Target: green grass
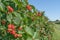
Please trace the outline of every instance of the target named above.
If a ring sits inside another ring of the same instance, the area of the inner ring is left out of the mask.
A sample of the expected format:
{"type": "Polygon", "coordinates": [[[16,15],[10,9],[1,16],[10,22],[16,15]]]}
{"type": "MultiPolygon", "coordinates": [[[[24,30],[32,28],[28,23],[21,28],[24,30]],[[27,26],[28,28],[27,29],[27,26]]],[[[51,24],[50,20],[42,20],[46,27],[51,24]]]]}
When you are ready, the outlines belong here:
{"type": "Polygon", "coordinates": [[[60,25],[59,24],[55,24],[55,29],[54,27],[55,31],[53,35],[53,40],[60,40],[60,25]]]}

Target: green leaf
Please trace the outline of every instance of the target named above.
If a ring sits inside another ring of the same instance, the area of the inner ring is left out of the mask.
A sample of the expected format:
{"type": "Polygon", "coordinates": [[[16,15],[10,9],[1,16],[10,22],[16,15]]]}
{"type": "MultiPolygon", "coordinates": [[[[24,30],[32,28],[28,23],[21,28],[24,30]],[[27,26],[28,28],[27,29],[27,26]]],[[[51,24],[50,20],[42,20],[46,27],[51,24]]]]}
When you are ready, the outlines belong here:
{"type": "Polygon", "coordinates": [[[28,37],[27,40],[32,40],[32,38],[30,37],[28,37]]]}
{"type": "Polygon", "coordinates": [[[11,24],[12,18],[12,14],[8,14],[10,15],[7,15],[7,22],[8,20],[11,24]]]}
{"type": "Polygon", "coordinates": [[[21,17],[20,14],[21,13],[13,12],[13,15],[20,18],[21,17]]]}
{"type": "Polygon", "coordinates": [[[15,17],[13,20],[13,22],[17,25],[19,25],[20,21],[20,17],[15,17]]]}
{"type": "Polygon", "coordinates": [[[35,32],[33,38],[35,38],[37,34],[37,32],[35,32]]]}
{"type": "Polygon", "coordinates": [[[19,24],[22,19],[22,18],[19,13],[15,12],[13,12],[13,14],[15,17],[14,16],[13,21],[16,25],[20,25],[19,24]]]}
{"type": "Polygon", "coordinates": [[[28,35],[33,36],[33,30],[29,27],[25,27],[25,30],[28,35]]]}
{"type": "Polygon", "coordinates": [[[3,10],[3,5],[4,4],[0,3],[0,10],[3,11],[4,9],[3,10]]]}
{"type": "Polygon", "coordinates": [[[34,10],[35,10],[35,7],[32,5],[31,5],[34,10]]]}
{"type": "Polygon", "coordinates": [[[46,37],[44,37],[44,40],[48,40],[48,38],[46,37]]]}
{"type": "Polygon", "coordinates": [[[39,39],[39,37],[40,37],[38,32],[36,32],[38,31],[34,32],[33,39],[39,39]]]}
{"type": "Polygon", "coordinates": [[[0,11],[0,19],[2,15],[2,14],[0,11]]]}
{"type": "Polygon", "coordinates": [[[14,3],[18,4],[18,0],[12,0],[14,3]]]}

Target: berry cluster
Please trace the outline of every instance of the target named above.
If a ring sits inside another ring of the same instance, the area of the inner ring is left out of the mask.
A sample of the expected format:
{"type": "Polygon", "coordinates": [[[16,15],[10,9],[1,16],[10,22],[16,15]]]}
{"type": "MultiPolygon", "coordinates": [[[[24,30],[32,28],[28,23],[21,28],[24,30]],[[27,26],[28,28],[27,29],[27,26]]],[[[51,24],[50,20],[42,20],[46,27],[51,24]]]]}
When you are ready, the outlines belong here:
{"type": "Polygon", "coordinates": [[[13,12],[14,11],[12,7],[11,6],[7,6],[8,12],[13,12]]]}
{"type": "MultiPolygon", "coordinates": [[[[14,10],[11,6],[7,6],[8,12],[13,12],[14,10]]],[[[29,5],[26,6],[27,10],[31,11],[32,9],[33,8],[29,5]]]]}
{"type": "Polygon", "coordinates": [[[15,30],[15,26],[13,24],[9,24],[8,27],[8,32],[14,36],[15,38],[20,37],[22,37],[22,34],[17,34],[15,30]]]}
{"type": "Polygon", "coordinates": [[[32,10],[32,7],[29,5],[26,6],[26,7],[29,11],[32,10]]]}

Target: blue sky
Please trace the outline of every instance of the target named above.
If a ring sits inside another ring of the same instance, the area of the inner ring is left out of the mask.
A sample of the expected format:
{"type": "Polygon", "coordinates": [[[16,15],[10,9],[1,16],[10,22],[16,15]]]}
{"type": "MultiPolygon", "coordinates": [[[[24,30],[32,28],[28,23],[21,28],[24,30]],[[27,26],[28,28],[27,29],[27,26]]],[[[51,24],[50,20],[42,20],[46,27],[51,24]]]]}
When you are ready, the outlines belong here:
{"type": "Polygon", "coordinates": [[[51,20],[53,21],[54,20],[59,19],[60,21],[60,0],[29,0],[28,2],[36,7],[36,9],[40,10],[41,11],[45,11],[45,15],[51,20]]]}

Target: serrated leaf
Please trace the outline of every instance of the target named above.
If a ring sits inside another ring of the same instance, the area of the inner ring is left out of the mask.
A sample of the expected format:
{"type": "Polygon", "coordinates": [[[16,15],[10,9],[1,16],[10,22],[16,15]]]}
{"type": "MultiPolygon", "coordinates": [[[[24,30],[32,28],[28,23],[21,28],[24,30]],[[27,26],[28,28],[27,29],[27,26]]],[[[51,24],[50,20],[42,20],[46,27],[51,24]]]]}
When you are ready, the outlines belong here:
{"type": "Polygon", "coordinates": [[[12,14],[8,14],[10,15],[7,15],[7,21],[11,22],[12,20],[12,14]]]}
{"type": "Polygon", "coordinates": [[[22,19],[22,18],[19,13],[15,12],[12,13],[16,16],[13,18],[13,22],[17,25],[19,25],[19,24],[22,19]]]}
{"type": "Polygon", "coordinates": [[[33,32],[31,28],[29,27],[25,27],[25,30],[27,33],[28,34],[31,36],[33,36],[33,32]]]}
{"type": "Polygon", "coordinates": [[[15,17],[13,20],[13,21],[17,26],[20,22],[20,18],[19,17],[15,17]]]}

